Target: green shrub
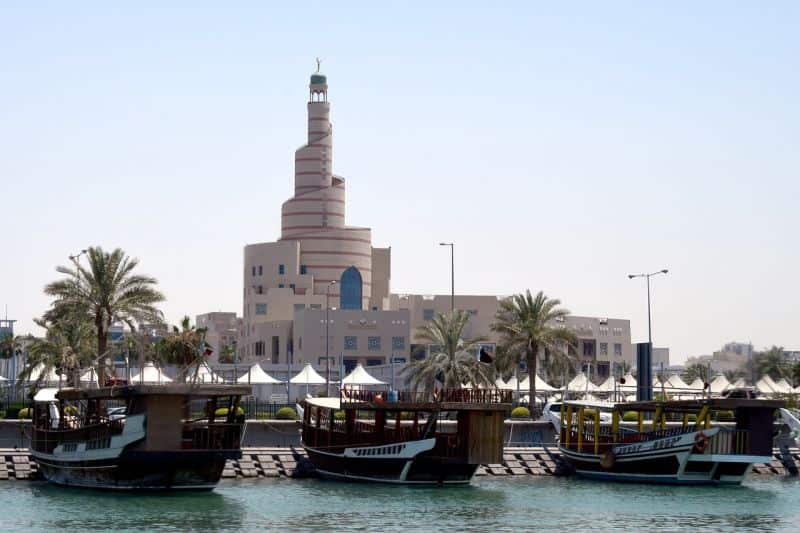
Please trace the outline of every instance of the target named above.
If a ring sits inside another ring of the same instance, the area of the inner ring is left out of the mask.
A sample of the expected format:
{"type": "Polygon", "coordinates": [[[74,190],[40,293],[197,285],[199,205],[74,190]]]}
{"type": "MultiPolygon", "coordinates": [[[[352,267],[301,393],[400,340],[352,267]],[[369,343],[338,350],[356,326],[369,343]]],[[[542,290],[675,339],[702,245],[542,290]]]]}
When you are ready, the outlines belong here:
{"type": "MultiPolygon", "coordinates": [[[[229,412],[228,408],[219,408],[215,410],[215,416],[227,416],[229,412]]],[[[241,407],[237,407],[236,412],[237,415],[242,416],[245,414],[244,409],[240,406],[241,407]]]]}
{"type": "Polygon", "coordinates": [[[345,420],[345,412],[342,410],[336,410],[334,414],[334,419],[337,420],[345,420]]]}
{"type": "Polygon", "coordinates": [[[64,413],[65,415],[76,416],[78,415],[78,411],[76,407],[74,406],[69,405],[64,408],[64,413]]]}
{"type": "Polygon", "coordinates": [[[688,422],[693,423],[695,423],[697,420],[697,415],[693,413],[689,413],[687,418],[688,422]]]}
{"type": "Polygon", "coordinates": [[[586,408],[588,409],[584,409],[584,420],[590,420],[590,421],[594,420],[597,413],[598,412],[594,409],[586,408]]]}
{"type": "Polygon", "coordinates": [[[628,411],[623,414],[623,416],[622,420],[626,422],[638,422],[638,413],[633,411],[628,411]]]}
{"type": "Polygon", "coordinates": [[[401,415],[401,420],[413,420],[414,418],[414,413],[412,412],[402,412],[401,415]]]}
{"type": "Polygon", "coordinates": [[[523,406],[518,406],[512,410],[511,415],[512,418],[530,418],[530,413],[529,409],[523,406]]]}
{"type": "Polygon", "coordinates": [[[267,420],[272,418],[271,414],[267,412],[261,412],[257,414],[255,418],[258,420],[267,420]]]}
{"type": "Polygon", "coordinates": [[[276,413],[275,418],[279,420],[296,420],[298,416],[294,408],[288,407],[281,407],[276,413]]]}
{"type": "Polygon", "coordinates": [[[716,420],[719,421],[734,421],[735,419],[733,411],[718,411],[716,414],[716,420]]]}
{"type": "Polygon", "coordinates": [[[30,408],[24,408],[19,410],[18,415],[17,415],[19,419],[28,419],[32,418],[32,409],[30,408]]]}

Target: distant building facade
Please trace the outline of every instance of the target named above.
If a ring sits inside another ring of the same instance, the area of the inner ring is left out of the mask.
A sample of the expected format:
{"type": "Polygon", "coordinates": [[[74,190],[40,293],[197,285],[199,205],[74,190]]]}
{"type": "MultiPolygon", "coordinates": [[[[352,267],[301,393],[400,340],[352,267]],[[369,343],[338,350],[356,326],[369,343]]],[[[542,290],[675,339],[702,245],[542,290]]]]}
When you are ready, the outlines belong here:
{"type": "MultiPolygon", "coordinates": [[[[277,241],[245,245],[243,256],[243,314],[237,321],[230,313],[219,324],[209,315],[198,315],[198,325],[228,338],[232,335],[234,321],[238,330],[237,349],[238,362],[260,361],[266,368],[309,363],[318,368],[342,364],[348,369],[359,363],[369,366],[408,361],[430,350],[417,336],[417,331],[439,313],[450,312],[451,295],[391,294],[391,247],[373,247],[371,228],[346,224],[345,179],[333,172],[333,139],[327,78],[317,72],[310,78],[306,143],[294,153],[294,193],[281,207],[281,234],[277,241]]],[[[598,377],[607,377],[616,363],[632,363],[629,320],[571,316],[562,322],[578,336],[577,356],[585,364],[590,364],[598,377]]],[[[455,295],[455,307],[468,312],[471,318],[463,332],[464,338],[486,337],[485,347],[492,351],[498,340],[491,328],[500,300],[499,296],[455,295]]]]}

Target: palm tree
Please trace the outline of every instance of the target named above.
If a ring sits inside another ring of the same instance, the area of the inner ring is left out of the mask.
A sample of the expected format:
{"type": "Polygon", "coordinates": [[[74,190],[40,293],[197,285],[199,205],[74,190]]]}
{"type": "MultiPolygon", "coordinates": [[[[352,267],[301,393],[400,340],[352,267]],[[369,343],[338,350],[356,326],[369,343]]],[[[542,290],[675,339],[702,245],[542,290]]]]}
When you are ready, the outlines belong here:
{"type": "Polygon", "coordinates": [[[419,341],[432,347],[430,355],[420,360],[416,360],[407,365],[402,372],[412,390],[434,391],[436,380],[443,382],[444,388],[453,389],[460,388],[462,384],[469,383],[475,386],[492,384],[493,370],[491,366],[478,361],[479,343],[484,342],[485,338],[462,339],[462,332],[470,317],[469,313],[459,310],[446,314],[438,314],[428,323],[418,329],[416,336],[419,341]]]}
{"type": "Polygon", "coordinates": [[[710,381],[710,377],[708,374],[708,367],[699,363],[695,363],[690,365],[686,367],[683,373],[683,378],[687,383],[691,383],[698,378],[702,380],[704,384],[710,381]]]}
{"type": "Polygon", "coordinates": [[[157,342],[156,351],[165,363],[177,365],[179,369],[179,379],[185,382],[193,369],[195,379],[200,366],[205,362],[206,350],[210,347],[205,341],[206,329],[193,326],[188,316],[183,317],[180,328],[174,326],[171,334],[157,342]]]}
{"type": "Polygon", "coordinates": [[[530,403],[533,408],[536,391],[535,384],[539,356],[548,353],[552,356],[563,357],[577,344],[577,338],[574,333],[562,326],[556,325],[557,321],[561,320],[569,314],[568,310],[558,307],[562,303],[557,299],[548,299],[541,290],[534,298],[528,289],[525,294],[518,294],[502,300],[491,329],[500,335],[500,345],[507,354],[524,354],[529,376],[529,393],[530,403]]]}
{"type": "Polygon", "coordinates": [[[67,381],[74,386],[79,386],[80,368],[92,363],[93,355],[96,351],[96,339],[92,325],[86,320],[69,320],[65,318],[57,322],[49,322],[44,319],[36,319],[35,323],[46,330],[45,337],[32,340],[27,350],[27,359],[25,365],[20,372],[18,379],[20,385],[29,380],[33,372],[37,367],[41,370],[37,378],[37,384],[53,369],[67,374],[67,381]]]}
{"type": "Polygon", "coordinates": [[[789,376],[790,370],[782,347],[773,346],[768,350],[755,354],[755,364],[759,376],[769,375],[772,379],[778,379],[789,376]]]}
{"type": "Polygon", "coordinates": [[[88,317],[95,329],[98,356],[102,359],[98,363],[98,375],[100,383],[105,383],[106,375],[103,360],[108,352],[108,332],[114,322],[123,322],[133,329],[135,322],[162,322],[162,314],[154,305],[164,300],[163,295],[153,287],[158,283],[154,278],[134,273],[138,260],[127,256],[119,247],[110,253],[97,246],[87,249],[88,267],[83,267],[77,260],[73,260],[74,268],[59,265],[56,270],[68,277],[51,283],[45,287],[45,293],[55,298],[51,308],[44,316],[51,323],[67,316],[74,320],[79,316],[88,317]]]}

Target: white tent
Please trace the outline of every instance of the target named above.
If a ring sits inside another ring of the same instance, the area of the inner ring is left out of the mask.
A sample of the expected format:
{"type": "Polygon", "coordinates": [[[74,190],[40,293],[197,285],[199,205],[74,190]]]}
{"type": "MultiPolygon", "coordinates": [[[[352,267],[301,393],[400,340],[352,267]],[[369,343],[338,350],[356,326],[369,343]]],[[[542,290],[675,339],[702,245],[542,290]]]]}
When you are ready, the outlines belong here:
{"type": "Polygon", "coordinates": [[[764,376],[756,382],[755,387],[759,393],[764,394],[774,394],[778,392],[775,388],[775,384],[768,376],[764,376]]]}
{"type": "Polygon", "coordinates": [[[360,363],[359,363],[352,372],[345,377],[342,381],[342,385],[386,385],[386,383],[375,378],[368,373],[360,363]]]}
{"type": "Polygon", "coordinates": [[[93,368],[89,368],[84,372],[80,375],[80,383],[93,383],[97,381],[97,374],[93,368]]]}
{"type": "Polygon", "coordinates": [[[728,387],[731,389],[738,389],[747,387],[747,385],[744,379],[742,378],[738,378],[733,384],[728,387]]]}
{"type": "MultiPolygon", "coordinates": [[[[197,382],[204,383],[223,383],[225,380],[215,373],[204,362],[197,371],[197,382]]],[[[189,379],[194,379],[194,371],[190,369],[189,379]]]]}
{"type": "Polygon", "coordinates": [[[519,383],[519,388],[518,385],[518,379],[516,376],[512,376],[506,383],[506,385],[505,389],[508,390],[515,390],[515,392],[518,388],[521,392],[525,390],[522,386],[522,382],[519,383]]]}
{"type": "Polygon", "coordinates": [[[290,379],[290,383],[295,384],[301,384],[312,385],[325,384],[326,380],[315,371],[310,364],[307,363],[303,369],[296,375],[290,379]]]}
{"type": "Polygon", "coordinates": [[[713,379],[710,384],[710,392],[713,394],[720,394],[724,392],[730,385],[730,383],[724,375],[719,375],[713,379]]]}
{"type": "Polygon", "coordinates": [[[551,386],[546,382],[537,374],[535,377],[535,383],[537,394],[539,391],[548,392],[553,392],[559,390],[551,386]]]}
{"type": "Polygon", "coordinates": [[[675,374],[667,379],[665,386],[677,389],[689,389],[690,387],[679,375],[675,374]]]}
{"type": "Polygon", "coordinates": [[[613,376],[609,376],[603,383],[598,386],[597,390],[604,392],[613,392],[615,388],[615,380],[613,376]]]}
{"type": "Polygon", "coordinates": [[[635,388],[637,385],[637,381],[631,373],[629,371],[629,373],[625,375],[623,379],[625,380],[624,388],[625,387],[631,387],[635,388]]]}
{"type": "Polygon", "coordinates": [[[506,382],[501,379],[503,378],[497,378],[495,382],[495,385],[497,389],[504,390],[511,390],[511,388],[506,382]]]}
{"type": "Polygon", "coordinates": [[[701,378],[697,377],[689,386],[689,388],[692,389],[700,391],[704,390],[704,382],[701,378]]]}
{"type": "Polygon", "coordinates": [[[141,371],[131,375],[131,384],[143,383],[154,384],[169,383],[173,381],[172,379],[167,376],[151,362],[147,362],[141,370],[141,371]]]}
{"type": "Polygon", "coordinates": [[[597,386],[592,383],[586,376],[583,372],[579,372],[570,382],[567,387],[570,392],[593,392],[597,390],[597,386]]]}
{"type": "Polygon", "coordinates": [[[28,379],[28,382],[33,382],[40,381],[46,383],[57,383],[61,382],[66,384],[66,377],[59,375],[52,366],[46,374],[43,375],[44,371],[44,364],[41,363],[32,370],[28,379]]]}
{"type": "Polygon", "coordinates": [[[778,388],[780,393],[785,394],[793,393],[794,391],[792,387],[786,379],[787,378],[782,378],[775,383],[778,388]]]}
{"type": "Polygon", "coordinates": [[[282,381],[278,380],[266,373],[258,363],[256,363],[250,367],[246,373],[237,379],[237,383],[244,384],[256,384],[260,385],[269,384],[274,384],[285,383],[282,381]]]}

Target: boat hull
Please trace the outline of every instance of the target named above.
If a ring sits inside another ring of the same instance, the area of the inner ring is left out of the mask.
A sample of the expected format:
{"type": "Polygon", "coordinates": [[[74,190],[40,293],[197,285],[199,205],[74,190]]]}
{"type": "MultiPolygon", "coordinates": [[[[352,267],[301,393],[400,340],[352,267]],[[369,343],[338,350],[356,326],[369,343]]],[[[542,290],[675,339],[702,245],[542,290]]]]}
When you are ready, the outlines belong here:
{"type": "MultiPolygon", "coordinates": [[[[719,454],[697,453],[694,445],[695,433],[691,432],[680,436],[644,442],[632,445],[618,445],[613,450],[613,459],[592,453],[580,452],[564,446],[559,447],[563,458],[568,462],[576,474],[582,477],[601,480],[646,483],[692,485],[737,485],[741,483],[756,462],[769,461],[771,457],[766,457],[735,454],[719,454]]],[[[717,430],[705,430],[709,435],[713,435],[717,430]]]]}
{"type": "Polygon", "coordinates": [[[440,457],[422,453],[404,457],[370,456],[356,456],[358,448],[348,448],[339,453],[332,453],[304,445],[309,459],[314,465],[317,472],[323,477],[340,480],[416,485],[469,484],[479,465],[467,463],[464,459],[440,457]]]}
{"type": "Polygon", "coordinates": [[[182,490],[213,490],[220,478],[227,459],[236,459],[241,457],[241,450],[186,451],[144,452],[126,452],[116,458],[87,460],[59,460],[50,455],[34,454],[39,470],[45,479],[52,483],[64,486],[104,489],[145,491],[182,490]]]}

